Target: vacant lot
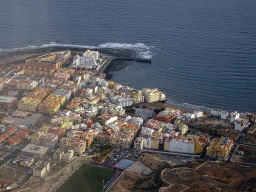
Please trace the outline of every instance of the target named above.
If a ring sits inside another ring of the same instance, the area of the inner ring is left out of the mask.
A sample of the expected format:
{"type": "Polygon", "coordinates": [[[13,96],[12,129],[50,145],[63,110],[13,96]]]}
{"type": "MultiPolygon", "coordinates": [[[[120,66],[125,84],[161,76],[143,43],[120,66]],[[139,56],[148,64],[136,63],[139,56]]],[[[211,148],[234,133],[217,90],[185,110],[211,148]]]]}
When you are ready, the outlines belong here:
{"type": "Polygon", "coordinates": [[[256,164],[256,147],[252,146],[243,145],[239,145],[236,150],[231,160],[231,161],[238,162],[253,164],[256,164]],[[238,151],[243,151],[243,154],[237,154],[238,151]]]}
{"type": "Polygon", "coordinates": [[[22,169],[10,167],[9,166],[5,166],[0,168],[0,177],[6,178],[17,182],[21,181],[28,173],[28,172],[22,170],[22,169]]]}
{"type": "Polygon", "coordinates": [[[248,132],[244,138],[243,138],[241,142],[245,144],[256,144],[256,135],[254,134],[248,134],[248,132]]]}

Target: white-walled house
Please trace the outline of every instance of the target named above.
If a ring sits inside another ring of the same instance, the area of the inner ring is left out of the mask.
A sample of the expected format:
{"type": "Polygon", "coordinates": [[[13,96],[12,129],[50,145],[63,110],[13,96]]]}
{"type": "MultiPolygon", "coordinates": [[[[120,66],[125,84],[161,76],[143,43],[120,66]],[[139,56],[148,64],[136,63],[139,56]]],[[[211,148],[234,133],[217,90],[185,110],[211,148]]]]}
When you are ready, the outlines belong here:
{"type": "Polygon", "coordinates": [[[211,109],[211,114],[214,116],[221,116],[221,110],[219,109],[211,109]]]}
{"type": "Polygon", "coordinates": [[[239,118],[234,122],[235,126],[235,130],[240,131],[241,131],[247,127],[250,123],[248,119],[240,118],[239,118]]]}
{"type": "Polygon", "coordinates": [[[107,120],[105,124],[109,124],[112,123],[112,122],[117,120],[119,118],[117,116],[113,116],[115,117],[111,117],[108,121],[107,120]]]}
{"type": "Polygon", "coordinates": [[[123,107],[128,107],[132,105],[132,100],[129,98],[119,98],[121,99],[117,99],[116,105],[119,105],[123,107]]]}
{"type": "Polygon", "coordinates": [[[198,110],[194,111],[195,117],[195,118],[199,118],[203,116],[203,111],[196,111],[198,110]]]}
{"type": "Polygon", "coordinates": [[[152,144],[151,139],[149,136],[148,138],[144,138],[142,139],[143,147],[144,148],[151,149],[152,148],[152,144]]]}
{"type": "Polygon", "coordinates": [[[131,122],[135,124],[139,125],[139,127],[142,127],[143,123],[143,119],[140,117],[134,117],[128,116],[127,118],[126,116],[125,122],[131,122]]]}
{"type": "Polygon", "coordinates": [[[221,111],[221,119],[227,120],[226,119],[229,114],[227,111],[221,111]]]}
{"type": "Polygon", "coordinates": [[[236,121],[240,116],[240,114],[236,111],[234,112],[232,112],[231,115],[230,123],[232,123],[236,121]]]}

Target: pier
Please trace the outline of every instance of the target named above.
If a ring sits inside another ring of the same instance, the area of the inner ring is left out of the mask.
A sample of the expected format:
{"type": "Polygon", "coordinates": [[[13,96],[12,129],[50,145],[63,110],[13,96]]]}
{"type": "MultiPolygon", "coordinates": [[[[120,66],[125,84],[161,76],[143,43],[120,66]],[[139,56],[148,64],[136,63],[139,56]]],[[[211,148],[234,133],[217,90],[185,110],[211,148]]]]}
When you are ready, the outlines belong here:
{"type": "Polygon", "coordinates": [[[123,57],[119,57],[109,56],[102,64],[101,68],[98,71],[95,75],[97,77],[102,73],[103,73],[108,66],[114,61],[121,60],[131,61],[142,62],[151,63],[151,59],[135,58],[123,57]]]}

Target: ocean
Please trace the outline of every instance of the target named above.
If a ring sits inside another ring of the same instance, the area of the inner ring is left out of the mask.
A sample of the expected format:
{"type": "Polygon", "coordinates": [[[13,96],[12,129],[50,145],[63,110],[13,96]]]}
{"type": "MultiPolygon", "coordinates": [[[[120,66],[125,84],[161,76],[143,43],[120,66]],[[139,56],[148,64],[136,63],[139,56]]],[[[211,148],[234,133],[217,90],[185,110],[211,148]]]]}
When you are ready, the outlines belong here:
{"type": "Polygon", "coordinates": [[[115,82],[138,89],[145,87],[151,88],[155,87],[164,92],[168,98],[166,102],[181,108],[209,110],[215,108],[231,111],[249,112],[256,113],[256,4],[256,0],[248,0],[244,1],[236,0],[225,1],[219,0],[212,1],[206,0],[163,0],[155,1],[151,0],[143,1],[133,0],[127,1],[107,0],[103,1],[73,0],[58,0],[54,1],[46,0],[36,1],[22,0],[10,0],[1,2],[0,11],[0,53],[30,50],[54,46],[94,48],[124,50],[132,50],[140,58],[152,58],[151,64],[131,61],[122,62],[122,67],[117,68],[112,66],[120,63],[114,63],[108,70],[108,76],[115,82]]]}

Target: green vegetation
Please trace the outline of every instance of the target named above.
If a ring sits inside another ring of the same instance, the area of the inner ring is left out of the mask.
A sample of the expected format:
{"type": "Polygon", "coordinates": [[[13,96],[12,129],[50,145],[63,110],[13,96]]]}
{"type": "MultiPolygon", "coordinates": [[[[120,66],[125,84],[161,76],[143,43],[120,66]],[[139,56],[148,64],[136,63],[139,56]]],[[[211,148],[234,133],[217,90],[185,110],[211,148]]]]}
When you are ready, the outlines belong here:
{"type": "Polygon", "coordinates": [[[125,108],[125,112],[131,114],[135,115],[136,110],[133,108],[132,108],[128,107],[130,108],[125,108]]]}
{"type": "Polygon", "coordinates": [[[104,160],[104,159],[108,157],[108,155],[114,151],[115,150],[114,146],[110,145],[105,145],[101,147],[96,151],[97,154],[94,158],[93,156],[93,160],[97,161],[101,161],[100,162],[104,160]]]}
{"type": "Polygon", "coordinates": [[[103,179],[105,183],[110,180],[113,175],[115,174],[115,170],[111,169],[96,167],[84,164],[62,185],[60,187],[57,192],[76,192],[80,191],[85,192],[98,192],[102,189],[103,185],[103,179]]]}

